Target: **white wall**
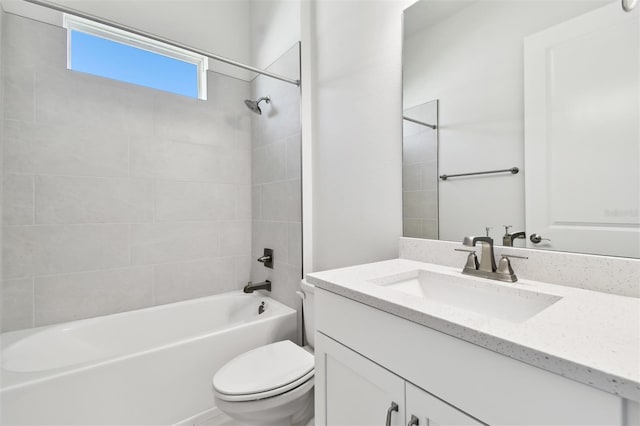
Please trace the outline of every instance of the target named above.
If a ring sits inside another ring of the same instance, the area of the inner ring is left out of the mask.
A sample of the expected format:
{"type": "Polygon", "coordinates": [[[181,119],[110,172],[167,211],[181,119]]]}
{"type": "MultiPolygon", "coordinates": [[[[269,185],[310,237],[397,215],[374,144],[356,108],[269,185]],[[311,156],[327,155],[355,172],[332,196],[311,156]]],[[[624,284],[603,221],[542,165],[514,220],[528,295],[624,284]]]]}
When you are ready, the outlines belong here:
{"type": "MultiPolygon", "coordinates": [[[[439,148],[439,174],[449,174],[518,167],[523,171],[515,176],[509,174],[439,181],[440,217],[440,239],[459,241],[466,235],[484,235],[486,225],[492,227],[491,236],[499,243],[504,232],[503,224],[513,225],[511,232],[523,231],[525,225],[524,196],[524,146],[523,37],[534,33],[599,6],[604,2],[587,0],[545,2],[531,1],[503,2],[485,1],[475,3],[436,25],[416,33],[404,42],[404,106],[407,108],[436,99],[440,99],[439,148]]],[[[523,240],[517,240],[515,245],[524,245],[523,240]]]]}
{"type": "MultiPolygon", "coordinates": [[[[251,61],[254,66],[265,69],[296,43],[300,40],[300,0],[252,0],[251,5],[251,61]]],[[[297,72],[293,77],[298,78],[297,72]]]]}
{"type": "MultiPolygon", "coordinates": [[[[4,36],[4,18],[5,14],[1,4],[0,5],[0,82],[3,82],[4,56],[3,40],[4,36]]],[[[4,123],[3,116],[4,118],[3,88],[4,84],[0,84],[0,141],[4,140],[4,135],[3,131],[4,123]]],[[[2,199],[3,193],[3,165],[4,161],[2,149],[0,149],[0,200],[2,199]]],[[[0,308],[3,304],[3,292],[1,284],[0,287],[0,308]]],[[[0,315],[0,330],[3,330],[3,324],[2,315],[0,315]]],[[[2,227],[0,227],[0,243],[1,243],[3,236],[2,227]]],[[[1,218],[3,213],[2,208],[2,203],[0,203],[0,216],[1,218]]],[[[2,244],[0,244],[0,260],[2,258],[2,244]]],[[[2,277],[2,262],[0,262],[0,277],[2,277]]]]}
{"type": "Polygon", "coordinates": [[[401,75],[402,11],[410,1],[315,1],[311,15],[315,54],[313,59],[314,87],[313,114],[314,118],[313,155],[313,270],[320,270],[396,257],[398,240],[402,231],[401,156],[402,122],[401,75]]]}

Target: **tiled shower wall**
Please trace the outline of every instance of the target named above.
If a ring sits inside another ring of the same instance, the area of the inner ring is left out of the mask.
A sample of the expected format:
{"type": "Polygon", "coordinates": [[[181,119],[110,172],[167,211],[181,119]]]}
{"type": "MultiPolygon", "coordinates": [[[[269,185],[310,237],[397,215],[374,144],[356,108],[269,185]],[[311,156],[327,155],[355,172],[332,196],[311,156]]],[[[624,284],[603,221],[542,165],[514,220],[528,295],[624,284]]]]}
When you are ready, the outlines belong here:
{"type": "MultiPolygon", "coordinates": [[[[66,70],[65,30],[6,13],[3,25],[4,116],[3,161],[3,330],[13,330],[117,312],[239,289],[249,280],[250,263],[256,253],[251,253],[251,122],[253,118],[242,102],[251,95],[250,83],[209,72],[209,101],[201,101],[66,70]]],[[[299,171],[291,170],[291,176],[264,177],[265,183],[252,193],[265,196],[258,215],[266,220],[277,220],[284,236],[277,237],[276,263],[291,269],[281,246],[288,246],[288,238],[299,238],[293,225],[300,222],[299,212],[283,214],[276,201],[268,201],[279,185],[299,185],[299,171]]],[[[271,141],[285,144],[294,131],[282,134],[274,130],[278,138],[271,141]]],[[[278,108],[282,101],[273,89],[274,107],[278,108]]],[[[258,144],[267,146],[269,141],[261,140],[258,144]]],[[[291,250],[292,259],[300,255],[291,250]]],[[[257,239],[262,242],[266,231],[257,239]]]]}
{"type": "MultiPolygon", "coordinates": [[[[259,75],[252,83],[252,95],[254,99],[264,96],[270,96],[271,104],[261,103],[262,115],[254,115],[252,119],[252,159],[253,259],[251,277],[254,282],[270,279],[272,283],[272,297],[294,308],[301,304],[295,292],[299,290],[302,271],[301,176],[301,136],[299,87],[259,75]],[[275,264],[272,271],[254,260],[261,255],[264,248],[273,248],[275,264]]],[[[296,44],[266,69],[277,74],[299,78],[300,72],[300,44],[296,44]]]]}
{"type": "MultiPolygon", "coordinates": [[[[403,237],[439,239],[438,206],[438,132],[432,128],[405,120],[403,120],[403,149],[402,172],[403,206],[403,237]]],[[[425,123],[438,124],[437,101],[433,101],[404,110],[404,116],[419,120],[425,123]]]]}

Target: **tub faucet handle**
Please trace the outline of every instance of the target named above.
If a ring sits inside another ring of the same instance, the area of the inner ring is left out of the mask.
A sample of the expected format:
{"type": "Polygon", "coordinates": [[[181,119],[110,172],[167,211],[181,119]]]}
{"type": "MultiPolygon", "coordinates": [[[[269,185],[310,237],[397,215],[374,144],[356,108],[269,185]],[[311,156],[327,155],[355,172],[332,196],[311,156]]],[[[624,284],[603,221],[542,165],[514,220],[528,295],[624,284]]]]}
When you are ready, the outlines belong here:
{"type": "Polygon", "coordinates": [[[258,262],[263,263],[265,267],[273,269],[273,263],[274,259],[273,254],[273,250],[268,248],[265,248],[262,256],[257,259],[258,262]]]}

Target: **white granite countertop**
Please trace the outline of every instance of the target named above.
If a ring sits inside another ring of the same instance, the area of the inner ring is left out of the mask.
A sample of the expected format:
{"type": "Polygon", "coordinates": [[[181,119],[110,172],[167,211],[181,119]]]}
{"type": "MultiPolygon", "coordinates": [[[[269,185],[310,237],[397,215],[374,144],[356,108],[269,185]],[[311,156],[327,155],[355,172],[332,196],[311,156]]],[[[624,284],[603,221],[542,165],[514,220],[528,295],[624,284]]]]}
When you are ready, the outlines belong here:
{"type": "Polygon", "coordinates": [[[403,259],[386,261],[308,274],[306,278],[308,282],[328,291],[335,293],[521,361],[625,398],[640,402],[640,299],[523,279],[512,284],[461,275],[460,269],[403,259]],[[411,295],[370,281],[379,278],[421,269],[437,272],[476,281],[478,285],[489,282],[493,285],[508,286],[561,297],[560,300],[523,322],[512,322],[483,315],[411,295]]]}

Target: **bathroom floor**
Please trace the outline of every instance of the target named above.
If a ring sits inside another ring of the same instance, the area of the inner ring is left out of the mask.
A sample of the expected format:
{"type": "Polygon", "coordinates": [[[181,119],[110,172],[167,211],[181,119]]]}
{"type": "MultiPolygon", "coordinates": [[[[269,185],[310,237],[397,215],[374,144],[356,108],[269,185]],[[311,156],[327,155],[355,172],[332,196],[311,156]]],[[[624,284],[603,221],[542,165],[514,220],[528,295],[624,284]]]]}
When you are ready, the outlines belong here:
{"type": "MultiPolygon", "coordinates": [[[[225,414],[221,412],[217,412],[214,416],[201,422],[195,424],[192,426],[247,426],[234,420],[229,417],[225,414]]],[[[314,419],[311,419],[306,426],[314,426],[314,419]]]]}
{"type": "Polygon", "coordinates": [[[232,419],[225,414],[221,412],[217,412],[214,416],[207,419],[201,422],[195,424],[192,426],[246,426],[232,419]]]}

